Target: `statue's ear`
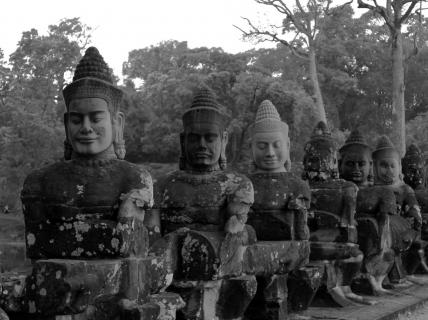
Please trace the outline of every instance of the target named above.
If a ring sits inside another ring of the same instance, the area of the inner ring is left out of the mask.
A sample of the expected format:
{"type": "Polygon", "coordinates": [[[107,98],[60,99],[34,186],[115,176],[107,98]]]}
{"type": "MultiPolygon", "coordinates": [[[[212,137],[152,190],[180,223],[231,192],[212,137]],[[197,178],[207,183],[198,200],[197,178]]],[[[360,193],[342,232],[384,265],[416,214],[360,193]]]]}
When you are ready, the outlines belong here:
{"type": "Polygon", "coordinates": [[[66,137],[67,140],[68,138],[68,125],[69,115],[67,111],[65,114],[64,112],[64,116],[63,119],[65,131],[66,137]]]}
{"type": "Polygon", "coordinates": [[[226,129],[223,133],[222,138],[223,147],[226,148],[226,146],[228,142],[228,133],[226,129]]]}
{"type": "Polygon", "coordinates": [[[184,133],[180,133],[179,137],[180,141],[180,152],[181,152],[179,160],[179,169],[181,170],[185,170],[186,166],[185,149],[184,141],[185,139],[184,133]]]}
{"type": "Polygon", "coordinates": [[[65,114],[64,112],[64,119],[63,117],[65,132],[65,137],[66,135],[64,142],[64,159],[66,160],[70,160],[72,156],[72,150],[73,152],[72,146],[69,139],[68,127],[68,123],[69,115],[67,111],[65,114]]]}
{"type": "Polygon", "coordinates": [[[118,111],[114,117],[113,125],[114,123],[114,142],[113,140],[114,149],[115,153],[118,158],[119,159],[123,160],[125,157],[126,151],[125,146],[125,142],[123,137],[124,131],[125,121],[125,117],[124,113],[118,111]]]}

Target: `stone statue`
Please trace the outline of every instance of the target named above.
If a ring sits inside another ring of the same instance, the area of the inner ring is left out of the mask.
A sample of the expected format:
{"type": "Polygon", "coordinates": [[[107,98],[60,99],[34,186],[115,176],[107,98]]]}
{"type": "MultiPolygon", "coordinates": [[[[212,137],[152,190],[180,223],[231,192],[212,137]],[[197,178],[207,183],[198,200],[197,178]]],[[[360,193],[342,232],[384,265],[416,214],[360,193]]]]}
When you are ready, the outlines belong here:
{"type": "Polygon", "coordinates": [[[413,279],[410,277],[406,277],[407,274],[404,268],[402,259],[404,254],[408,252],[413,243],[419,240],[422,221],[420,210],[415,194],[412,188],[402,181],[401,172],[401,161],[398,151],[396,150],[387,136],[383,136],[379,138],[376,149],[373,153],[375,185],[385,186],[394,192],[396,200],[397,214],[390,217],[390,223],[392,243],[392,247],[396,253],[394,266],[390,274],[390,280],[397,282],[405,282],[413,279]]]}
{"type": "Polygon", "coordinates": [[[402,160],[402,172],[404,176],[403,178],[404,182],[414,189],[415,195],[419,205],[420,205],[422,218],[421,236],[421,240],[414,243],[410,256],[406,257],[407,262],[407,271],[410,273],[416,272],[419,267],[419,271],[426,273],[428,272],[428,268],[426,264],[424,250],[422,247],[426,247],[426,242],[428,239],[428,190],[424,185],[426,175],[425,168],[425,160],[421,151],[415,144],[411,144],[408,148],[404,157],[402,160]],[[417,263],[415,259],[415,253],[419,258],[420,264],[417,263]]]}
{"type": "Polygon", "coordinates": [[[425,185],[426,172],[425,171],[425,160],[421,151],[415,144],[411,144],[408,148],[404,157],[402,160],[402,168],[403,178],[404,182],[414,189],[417,200],[421,208],[422,216],[423,217],[422,234],[421,235],[423,240],[428,240],[428,227],[427,223],[428,219],[428,191],[425,185]]]}
{"type": "Polygon", "coordinates": [[[77,66],[72,82],[64,88],[63,93],[67,109],[64,118],[66,137],[65,160],[32,172],[25,180],[21,196],[25,221],[27,256],[33,260],[33,274],[27,277],[21,310],[15,310],[45,319],[66,314],[83,314],[92,319],[117,319],[119,311],[127,313],[120,305],[141,304],[149,301],[149,294],[158,288],[157,281],[163,282],[161,268],[151,268],[155,258],[147,258],[148,242],[148,232],[143,223],[145,211],[153,205],[153,188],[150,174],[138,166],[123,160],[125,153],[123,137],[125,115],[119,111],[123,92],[113,84],[110,70],[96,48],[90,46],[77,66]],[[147,276],[138,275],[145,269],[147,276]]]}
{"type": "Polygon", "coordinates": [[[303,163],[304,167],[303,177],[308,180],[312,193],[311,208],[316,216],[309,221],[311,248],[310,261],[330,261],[325,264],[327,277],[327,289],[331,296],[339,305],[346,306],[354,302],[367,303],[372,302],[352,292],[350,286],[353,279],[360,270],[363,256],[357,245],[357,234],[355,217],[357,194],[358,189],[354,183],[338,178],[338,168],[335,144],[325,123],[321,121],[315,128],[310,140],[306,143],[303,163]]]}
{"type": "Polygon", "coordinates": [[[378,295],[389,292],[382,287],[383,281],[387,275],[393,263],[394,254],[391,248],[391,235],[389,225],[389,217],[396,214],[395,194],[390,190],[382,186],[373,186],[370,177],[373,171],[372,149],[366,143],[364,138],[358,130],[353,130],[343,146],[339,149],[340,155],[339,165],[340,177],[344,179],[355,183],[358,187],[356,214],[358,234],[358,240],[359,248],[364,252],[364,257],[363,268],[366,273],[374,295],[378,295]]]}
{"type": "Polygon", "coordinates": [[[255,122],[251,129],[251,146],[255,170],[249,177],[253,184],[255,201],[249,214],[248,223],[256,230],[257,241],[270,241],[272,250],[275,245],[281,244],[284,248],[282,254],[289,262],[288,267],[277,273],[270,273],[257,277],[258,284],[257,293],[247,312],[247,319],[284,319],[287,313],[287,283],[288,273],[305,265],[309,258],[309,230],[307,224],[307,218],[310,201],[310,190],[308,185],[288,171],[290,167],[290,141],[288,135],[288,125],[282,121],[275,107],[268,99],[261,103],[257,111],[255,122]]]}
{"type": "Polygon", "coordinates": [[[209,89],[201,88],[195,96],[191,105],[183,115],[184,132],[180,136],[181,153],[180,169],[160,179],[155,187],[155,205],[151,212],[151,224],[156,225],[160,221],[163,238],[154,243],[151,251],[165,255],[169,259],[174,278],[169,290],[179,292],[188,304],[183,311],[185,319],[230,319],[240,318],[255,293],[256,281],[254,276],[242,276],[243,270],[242,263],[245,247],[255,241],[254,231],[246,226],[247,216],[254,197],[252,183],[245,176],[226,169],[226,161],[225,150],[228,138],[226,128],[227,116],[209,89]],[[234,304],[230,299],[231,295],[235,295],[234,300],[238,299],[242,303],[234,304]]]}

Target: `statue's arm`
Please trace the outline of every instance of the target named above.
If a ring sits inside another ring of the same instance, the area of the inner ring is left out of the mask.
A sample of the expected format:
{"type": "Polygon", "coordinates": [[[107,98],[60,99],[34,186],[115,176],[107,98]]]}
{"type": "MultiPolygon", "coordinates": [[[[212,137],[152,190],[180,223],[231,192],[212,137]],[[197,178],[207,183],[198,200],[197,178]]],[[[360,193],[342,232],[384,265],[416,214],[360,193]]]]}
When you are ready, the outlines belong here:
{"type": "Polygon", "coordinates": [[[153,184],[152,179],[150,175],[147,171],[141,169],[139,172],[139,182],[136,186],[126,193],[122,194],[120,198],[121,201],[118,214],[118,219],[136,219],[140,221],[144,221],[145,217],[145,211],[153,206],[153,184]]]}
{"type": "Polygon", "coordinates": [[[356,203],[357,199],[358,187],[354,184],[349,183],[349,186],[346,186],[343,190],[343,207],[342,205],[343,211],[342,209],[341,223],[343,227],[354,226],[356,225],[355,217],[356,209],[356,203]]]}
{"type": "Polygon", "coordinates": [[[404,207],[405,215],[409,217],[414,219],[414,227],[416,230],[420,230],[422,225],[422,219],[421,210],[417,200],[416,197],[414,190],[409,186],[405,184],[403,188],[405,193],[404,202],[404,207]]]}
{"type": "Polygon", "coordinates": [[[309,240],[309,229],[307,223],[308,217],[308,213],[310,208],[311,196],[311,192],[308,185],[302,181],[296,190],[294,190],[294,196],[289,202],[287,206],[288,210],[293,210],[295,214],[294,227],[296,235],[296,239],[301,240],[309,240]]]}
{"type": "Polygon", "coordinates": [[[227,210],[227,220],[225,226],[225,231],[229,233],[237,233],[243,231],[246,222],[248,217],[248,213],[250,208],[254,201],[254,193],[253,186],[251,182],[248,178],[241,176],[239,183],[232,194],[228,197],[227,210]]]}

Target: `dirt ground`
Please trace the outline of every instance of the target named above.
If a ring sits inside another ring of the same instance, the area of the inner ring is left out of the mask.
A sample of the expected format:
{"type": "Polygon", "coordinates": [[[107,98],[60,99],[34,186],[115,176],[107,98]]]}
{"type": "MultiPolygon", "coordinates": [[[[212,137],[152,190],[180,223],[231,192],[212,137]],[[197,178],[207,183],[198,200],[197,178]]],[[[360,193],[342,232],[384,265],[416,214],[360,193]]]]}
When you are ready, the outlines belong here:
{"type": "Polygon", "coordinates": [[[405,314],[399,315],[398,320],[428,320],[428,303],[425,303],[422,307],[417,309],[418,310],[406,312],[405,314]]]}

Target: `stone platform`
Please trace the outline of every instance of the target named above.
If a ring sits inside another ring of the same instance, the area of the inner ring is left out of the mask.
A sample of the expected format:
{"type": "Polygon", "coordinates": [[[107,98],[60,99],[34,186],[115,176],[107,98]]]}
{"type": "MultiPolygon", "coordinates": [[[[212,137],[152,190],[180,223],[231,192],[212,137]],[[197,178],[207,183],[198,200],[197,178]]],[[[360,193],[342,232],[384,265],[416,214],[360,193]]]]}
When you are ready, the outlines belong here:
{"type": "Polygon", "coordinates": [[[397,289],[393,290],[393,294],[380,297],[364,296],[379,302],[374,305],[358,305],[340,308],[341,307],[310,307],[308,310],[290,315],[290,320],[317,320],[321,319],[328,320],[386,320],[401,319],[400,316],[409,312],[412,312],[426,305],[428,298],[428,292],[427,285],[414,285],[405,289],[397,289]]]}

